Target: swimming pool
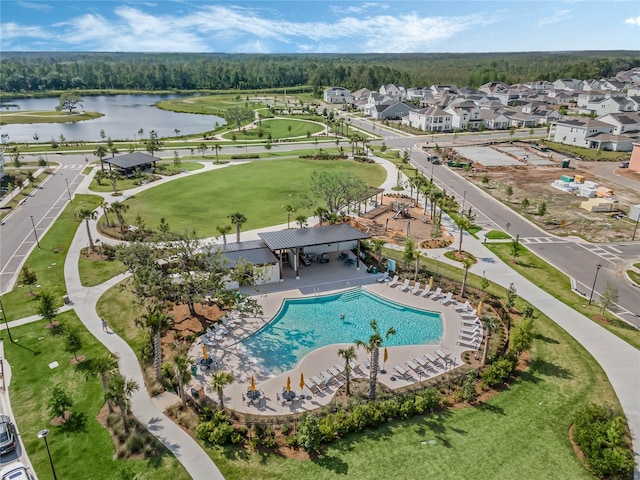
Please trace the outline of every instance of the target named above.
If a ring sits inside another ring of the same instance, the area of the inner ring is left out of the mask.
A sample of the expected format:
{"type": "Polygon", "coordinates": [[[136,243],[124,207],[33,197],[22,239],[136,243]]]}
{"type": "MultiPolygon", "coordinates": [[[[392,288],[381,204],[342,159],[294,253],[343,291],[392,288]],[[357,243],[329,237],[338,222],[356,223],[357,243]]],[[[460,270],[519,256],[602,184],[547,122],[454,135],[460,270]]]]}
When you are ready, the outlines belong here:
{"type": "Polygon", "coordinates": [[[305,356],[314,350],[327,345],[343,343],[352,343],[356,340],[362,340],[366,342],[372,333],[369,321],[376,319],[380,332],[384,335],[391,326],[398,332],[385,341],[384,345],[389,346],[431,344],[438,343],[442,334],[442,323],[440,313],[404,306],[388,300],[361,288],[356,288],[336,294],[285,300],[277,315],[259,331],[241,342],[241,346],[262,365],[268,374],[279,374],[294,367],[305,356]]]}

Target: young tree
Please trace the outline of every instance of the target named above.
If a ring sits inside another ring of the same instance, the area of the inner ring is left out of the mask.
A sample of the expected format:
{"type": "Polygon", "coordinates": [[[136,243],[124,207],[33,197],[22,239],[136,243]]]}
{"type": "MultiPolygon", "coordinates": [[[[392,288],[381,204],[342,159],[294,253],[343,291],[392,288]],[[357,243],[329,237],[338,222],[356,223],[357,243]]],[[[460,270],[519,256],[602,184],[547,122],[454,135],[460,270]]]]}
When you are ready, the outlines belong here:
{"type": "Polygon", "coordinates": [[[240,212],[236,212],[227,216],[230,218],[230,223],[236,225],[236,241],[240,243],[240,233],[242,225],[247,221],[246,216],[240,212]]]}
{"type": "Polygon", "coordinates": [[[28,286],[30,291],[30,295],[33,295],[32,287],[37,283],[37,273],[34,271],[29,269],[26,264],[21,268],[20,279],[21,283],[28,286]]]}
{"type": "Polygon", "coordinates": [[[547,207],[546,202],[542,201],[538,206],[537,211],[537,215],[541,217],[545,215],[547,211],[547,207]]]}
{"type": "Polygon", "coordinates": [[[107,391],[105,395],[105,400],[112,405],[118,406],[122,418],[123,426],[125,433],[129,433],[128,422],[128,416],[131,398],[135,392],[139,389],[139,385],[133,380],[129,380],[120,374],[118,373],[109,378],[107,391]]]}
{"type": "Polygon", "coordinates": [[[530,202],[528,198],[524,197],[521,202],[521,206],[524,212],[526,212],[527,208],[530,206],[530,202]]]}
{"type": "Polygon", "coordinates": [[[509,198],[513,195],[514,191],[512,185],[510,184],[506,186],[505,191],[506,196],[509,198]]]}
{"type": "Polygon", "coordinates": [[[73,405],[73,401],[70,395],[62,385],[58,384],[54,384],[49,391],[49,398],[47,402],[47,407],[49,415],[54,418],[59,417],[66,421],[66,411],[73,405]]]}
{"type": "Polygon", "coordinates": [[[602,307],[601,318],[604,318],[605,310],[611,310],[613,306],[617,303],[619,297],[619,293],[617,288],[612,282],[608,282],[604,291],[600,296],[599,302],[602,307]]]}
{"type": "Polygon", "coordinates": [[[175,168],[177,168],[181,166],[181,159],[177,150],[173,152],[174,155],[173,160],[173,164],[175,168]]]}
{"type": "Polygon", "coordinates": [[[510,283],[509,288],[507,292],[507,300],[505,306],[505,307],[508,312],[514,307],[516,299],[517,299],[517,291],[515,285],[512,283],[510,283]]]}
{"type": "Polygon", "coordinates": [[[73,214],[75,217],[85,222],[89,243],[89,248],[92,253],[95,249],[94,244],[91,233],[89,220],[95,220],[98,214],[93,210],[89,208],[83,208],[73,214]]]}
{"type": "Polygon", "coordinates": [[[370,356],[369,396],[369,401],[374,401],[376,397],[377,376],[379,369],[379,349],[385,339],[387,339],[390,335],[394,335],[397,331],[392,327],[389,328],[383,337],[377,326],[377,322],[374,318],[370,323],[371,328],[373,332],[369,339],[365,342],[361,340],[356,340],[356,345],[358,348],[362,347],[370,356]]]}
{"type": "Polygon", "coordinates": [[[461,288],[461,296],[464,297],[465,295],[465,290],[467,282],[468,271],[471,266],[473,265],[473,261],[469,258],[465,257],[462,262],[463,263],[464,273],[463,280],[461,288]]]}
{"type": "Polygon", "coordinates": [[[510,336],[510,344],[511,348],[518,357],[523,352],[530,349],[533,341],[533,321],[530,319],[522,319],[514,328],[510,336]]]}
{"type": "Polygon", "coordinates": [[[52,292],[47,289],[43,289],[38,293],[39,303],[37,307],[37,312],[41,317],[49,322],[49,326],[53,326],[53,320],[56,316],[58,311],[58,307],[56,305],[55,297],[52,292]]]}
{"type": "Polygon", "coordinates": [[[153,156],[156,151],[159,151],[162,144],[158,138],[157,134],[153,129],[149,133],[149,138],[146,142],[146,150],[153,156]]]}
{"type": "Polygon", "coordinates": [[[350,362],[356,358],[355,348],[353,346],[338,350],[338,355],[344,360],[345,388],[346,397],[350,397],[350,384],[351,364],[350,362]]]}
{"type": "Polygon", "coordinates": [[[416,257],[415,243],[412,237],[408,237],[406,240],[404,249],[402,257],[406,269],[408,269],[408,266],[414,262],[416,257]]]}
{"type": "Polygon", "coordinates": [[[382,249],[386,243],[386,240],[377,238],[374,238],[372,241],[373,248],[378,258],[378,263],[381,264],[382,260],[382,249]]]}
{"type": "Polygon", "coordinates": [[[221,371],[215,371],[211,376],[211,387],[217,392],[218,398],[218,406],[219,410],[224,410],[224,395],[223,393],[224,387],[234,382],[233,374],[229,372],[221,371]]]}
{"type": "Polygon", "coordinates": [[[510,245],[512,256],[512,260],[515,264],[515,260],[520,254],[520,252],[522,248],[522,246],[519,240],[519,235],[518,233],[514,239],[513,238],[510,245]]]}
{"type": "Polygon", "coordinates": [[[489,178],[486,174],[482,177],[481,181],[484,186],[487,186],[489,183],[489,178]]]}
{"type": "Polygon", "coordinates": [[[232,226],[228,224],[223,224],[225,225],[218,225],[216,228],[217,232],[221,235],[223,239],[223,242],[226,246],[227,240],[226,235],[231,232],[232,228],[232,226]]]}
{"type": "Polygon", "coordinates": [[[472,227],[472,223],[465,215],[455,216],[455,222],[460,230],[460,234],[458,252],[460,255],[462,252],[462,246],[464,234],[464,231],[472,227]]]}
{"type": "Polygon", "coordinates": [[[117,183],[118,181],[123,179],[122,175],[116,170],[110,170],[106,175],[109,180],[112,184],[113,192],[114,195],[117,194],[117,183]]]}
{"type": "Polygon", "coordinates": [[[76,328],[71,327],[67,327],[64,329],[65,349],[66,351],[73,354],[76,361],[78,361],[77,353],[79,352],[82,347],[82,340],[81,336],[79,332],[76,328]]]}
{"type": "Polygon", "coordinates": [[[203,142],[199,144],[198,149],[201,153],[202,155],[202,157],[203,159],[208,148],[206,144],[206,143],[203,142]]]}
{"type": "Polygon", "coordinates": [[[483,319],[483,321],[487,337],[484,347],[482,359],[482,364],[485,365],[487,360],[489,346],[490,342],[490,337],[491,339],[493,333],[496,332],[500,325],[499,321],[496,317],[492,316],[491,317],[487,317],[483,319]]]}

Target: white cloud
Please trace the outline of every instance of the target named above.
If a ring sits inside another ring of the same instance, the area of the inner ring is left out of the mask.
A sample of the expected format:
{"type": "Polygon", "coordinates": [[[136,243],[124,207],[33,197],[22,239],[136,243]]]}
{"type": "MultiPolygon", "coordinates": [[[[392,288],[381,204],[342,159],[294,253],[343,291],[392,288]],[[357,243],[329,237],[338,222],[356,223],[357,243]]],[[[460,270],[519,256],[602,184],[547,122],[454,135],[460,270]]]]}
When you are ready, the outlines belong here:
{"type": "Polygon", "coordinates": [[[624,20],[624,23],[637,26],[640,26],[640,16],[636,17],[631,17],[624,20]]]}
{"type": "Polygon", "coordinates": [[[2,33],[2,40],[5,41],[17,39],[46,39],[52,36],[45,30],[38,26],[26,26],[20,25],[14,22],[7,22],[9,23],[0,24],[0,30],[2,33]]]}
{"type": "Polygon", "coordinates": [[[538,26],[543,26],[552,24],[559,23],[568,19],[571,18],[572,10],[568,9],[563,9],[561,10],[557,10],[550,16],[542,19],[538,21],[538,26]]]}
{"type": "Polygon", "coordinates": [[[55,8],[51,5],[44,3],[29,2],[21,1],[23,2],[18,2],[18,5],[23,8],[34,10],[43,11],[49,11],[55,8]]]}

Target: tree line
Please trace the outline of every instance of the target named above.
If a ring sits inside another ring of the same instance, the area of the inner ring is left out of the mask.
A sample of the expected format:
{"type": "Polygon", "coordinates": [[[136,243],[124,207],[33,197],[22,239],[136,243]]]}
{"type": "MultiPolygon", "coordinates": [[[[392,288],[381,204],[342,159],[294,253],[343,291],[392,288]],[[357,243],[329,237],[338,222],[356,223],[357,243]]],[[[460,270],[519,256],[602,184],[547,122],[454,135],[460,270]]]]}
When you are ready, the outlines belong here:
{"type": "Polygon", "coordinates": [[[239,54],[57,53],[35,52],[5,52],[1,61],[0,91],[7,93],[25,93],[75,89],[124,89],[145,91],[188,90],[245,90],[310,86],[318,96],[325,86],[341,86],[353,90],[362,88],[377,89],[383,84],[393,83],[407,86],[429,86],[436,83],[450,83],[475,87],[490,81],[503,81],[509,84],[539,80],[552,80],[569,77],[582,79],[611,77],[618,71],[640,66],[640,54],[632,51],[613,51],[609,52],[556,52],[453,54],[282,54],[275,55],[239,54]]]}

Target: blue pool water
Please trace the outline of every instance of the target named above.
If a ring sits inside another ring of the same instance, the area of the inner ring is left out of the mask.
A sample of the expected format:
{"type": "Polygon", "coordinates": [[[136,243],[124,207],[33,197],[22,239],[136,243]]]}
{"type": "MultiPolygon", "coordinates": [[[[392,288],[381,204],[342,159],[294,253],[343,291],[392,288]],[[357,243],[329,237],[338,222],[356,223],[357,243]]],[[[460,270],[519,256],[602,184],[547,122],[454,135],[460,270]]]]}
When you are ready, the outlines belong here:
{"type": "Polygon", "coordinates": [[[380,332],[384,335],[391,326],[398,332],[391,336],[384,342],[385,346],[413,345],[438,343],[442,334],[442,321],[439,313],[403,306],[385,299],[360,288],[357,288],[336,294],[298,299],[285,300],[279,312],[270,323],[240,343],[270,374],[279,374],[294,367],[305,356],[315,349],[332,344],[351,343],[357,340],[367,341],[373,332],[369,324],[372,319],[376,319],[380,332]]]}

